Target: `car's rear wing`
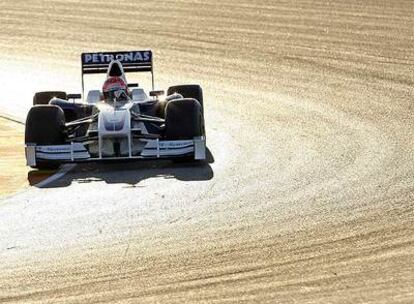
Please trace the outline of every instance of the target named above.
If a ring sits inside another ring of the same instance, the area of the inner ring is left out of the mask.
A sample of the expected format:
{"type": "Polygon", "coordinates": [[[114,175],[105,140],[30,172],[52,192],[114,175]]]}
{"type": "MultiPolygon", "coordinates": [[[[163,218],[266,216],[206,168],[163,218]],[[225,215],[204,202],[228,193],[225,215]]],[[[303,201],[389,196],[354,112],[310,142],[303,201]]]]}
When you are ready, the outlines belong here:
{"type": "Polygon", "coordinates": [[[81,57],[82,71],[82,92],[84,92],[84,74],[93,74],[106,73],[111,62],[111,61],[116,60],[120,61],[123,67],[124,73],[133,72],[151,72],[152,80],[152,86],[154,90],[154,80],[152,56],[152,50],[142,50],[140,51],[131,51],[109,52],[82,53],[81,57]]]}

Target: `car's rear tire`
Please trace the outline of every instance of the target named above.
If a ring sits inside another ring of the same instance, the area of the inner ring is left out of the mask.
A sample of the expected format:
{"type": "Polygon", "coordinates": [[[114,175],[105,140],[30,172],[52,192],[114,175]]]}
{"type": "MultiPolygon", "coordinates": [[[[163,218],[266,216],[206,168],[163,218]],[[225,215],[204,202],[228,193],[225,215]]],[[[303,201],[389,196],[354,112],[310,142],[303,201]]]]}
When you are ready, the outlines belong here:
{"type": "MultiPolygon", "coordinates": [[[[30,109],[26,119],[25,138],[25,144],[48,145],[56,145],[63,144],[65,141],[64,131],[65,119],[63,110],[59,107],[54,105],[36,105],[30,109]]],[[[39,160],[33,168],[44,169],[56,169],[60,166],[60,162],[39,160]]]]}
{"type": "Polygon", "coordinates": [[[169,87],[167,91],[167,95],[172,95],[170,94],[176,93],[180,94],[185,98],[191,98],[195,99],[199,102],[201,106],[202,112],[204,112],[203,105],[203,92],[201,86],[197,85],[176,85],[178,86],[173,86],[169,87]]]}
{"type": "Polygon", "coordinates": [[[66,92],[60,91],[44,91],[42,92],[37,92],[33,97],[33,105],[49,104],[49,101],[53,98],[67,99],[67,95],[66,92]]]}

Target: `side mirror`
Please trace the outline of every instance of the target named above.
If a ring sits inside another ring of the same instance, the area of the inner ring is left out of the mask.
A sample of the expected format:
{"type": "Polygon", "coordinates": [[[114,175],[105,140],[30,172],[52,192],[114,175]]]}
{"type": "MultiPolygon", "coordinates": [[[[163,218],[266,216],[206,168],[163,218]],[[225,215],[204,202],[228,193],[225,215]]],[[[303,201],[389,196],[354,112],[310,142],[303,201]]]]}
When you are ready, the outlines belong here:
{"type": "Polygon", "coordinates": [[[150,93],[149,93],[151,97],[157,97],[161,95],[164,95],[165,94],[164,90],[153,90],[155,91],[150,91],[150,93]]]}
{"type": "Polygon", "coordinates": [[[71,99],[81,99],[82,97],[82,95],[80,94],[67,94],[67,98],[68,100],[71,99]]]}

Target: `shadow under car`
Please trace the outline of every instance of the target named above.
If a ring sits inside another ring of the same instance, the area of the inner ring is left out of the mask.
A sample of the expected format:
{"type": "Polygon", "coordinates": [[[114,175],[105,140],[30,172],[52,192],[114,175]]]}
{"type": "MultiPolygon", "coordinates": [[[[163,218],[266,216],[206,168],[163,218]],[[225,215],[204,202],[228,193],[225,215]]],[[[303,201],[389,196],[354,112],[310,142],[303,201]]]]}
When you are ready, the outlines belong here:
{"type": "MultiPolygon", "coordinates": [[[[56,188],[70,186],[74,180],[78,183],[89,183],[97,181],[104,181],[109,184],[114,184],[118,183],[127,184],[133,187],[137,186],[141,181],[155,177],[172,178],[183,181],[200,181],[209,180],[214,177],[214,173],[210,164],[214,163],[214,158],[210,150],[207,148],[207,157],[205,161],[188,162],[175,162],[171,160],[144,160],[142,161],[132,160],[91,162],[79,163],[68,173],[60,178],[50,183],[41,186],[41,188],[56,188]]],[[[28,173],[28,180],[31,185],[36,187],[39,175],[43,171],[33,170],[28,173]]]]}

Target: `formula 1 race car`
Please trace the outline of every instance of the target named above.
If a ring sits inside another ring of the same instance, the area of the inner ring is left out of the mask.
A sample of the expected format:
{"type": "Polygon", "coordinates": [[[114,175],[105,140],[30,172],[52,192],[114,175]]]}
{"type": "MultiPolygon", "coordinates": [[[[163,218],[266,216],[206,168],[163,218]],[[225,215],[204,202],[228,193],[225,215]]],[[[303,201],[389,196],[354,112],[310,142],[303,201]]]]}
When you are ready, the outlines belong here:
{"type": "Polygon", "coordinates": [[[169,87],[166,93],[154,90],[154,81],[152,51],[82,53],[82,91],[85,96],[84,74],[106,73],[106,79],[102,90],[90,90],[85,101],[75,101],[82,98],[82,94],[69,94],[59,91],[38,92],[34,95],[32,107],[27,115],[25,137],[27,166],[40,169],[57,168],[61,163],[68,162],[132,159],[153,159],[168,158],[184,160],[204,160],[206,156],[206,146],[202,88],[198,85],[181,85],[169,87]],[[149,95],[136,83],[127,83],[125,72],[151,72],[152,90],[149,95]]]}

